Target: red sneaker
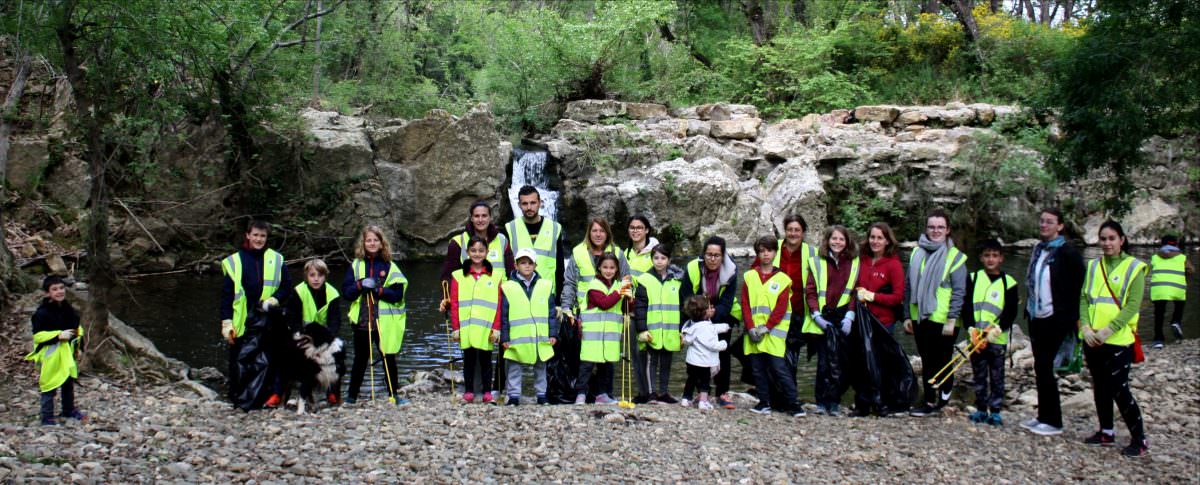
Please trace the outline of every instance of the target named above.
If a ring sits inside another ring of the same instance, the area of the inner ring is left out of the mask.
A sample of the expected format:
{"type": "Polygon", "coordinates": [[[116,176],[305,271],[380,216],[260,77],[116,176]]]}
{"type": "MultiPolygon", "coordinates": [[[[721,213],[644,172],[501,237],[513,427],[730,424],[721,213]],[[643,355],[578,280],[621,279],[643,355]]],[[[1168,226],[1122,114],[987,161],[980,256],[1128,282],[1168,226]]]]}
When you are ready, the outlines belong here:
{"type": "Polygon", "coordinates": [[[494,404],[495,402],[493,396],[491,392],[485,392],[484,394],[483,392],[482,402],[485,404],[494,404]]]}
{"type": "Polygon", "coordinates": [[[278,394],[272,394],[269,398],[264,404],[264,407],[269,408],[276,408],[280,406],[282,399],[278,394]]]}
{"type": "Polygon", "coordinates": [[[329,393],[327,396],[327,402],[331,405],[339,405],[341,402],[337,395],[333,393],[329,393]]]}

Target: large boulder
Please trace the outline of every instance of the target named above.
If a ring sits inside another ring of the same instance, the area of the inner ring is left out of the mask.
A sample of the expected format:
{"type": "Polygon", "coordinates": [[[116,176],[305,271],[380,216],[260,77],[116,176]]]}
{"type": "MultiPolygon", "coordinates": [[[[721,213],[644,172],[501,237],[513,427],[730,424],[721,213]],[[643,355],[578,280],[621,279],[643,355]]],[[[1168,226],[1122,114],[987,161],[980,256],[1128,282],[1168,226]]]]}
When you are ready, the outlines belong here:
{"type": "MultiPolygon", "coordinates": [[[[626,104],[618,101],[610,100],[581,100],[577,101],[569,102],[566,107],[565,116],[570,119],[583,122],[596,123],[602,119],[622,116],[626,115],[626,104]]],[[[650,110],[639,107],[634,109],[640,114],[644,114],[650,110]]],[[[665,106],[663,109],[665,116],[665,106]]]]}
{"type": "Polygon", "coordinates": [[[366,132],[366,122],[361,118],[343,116],[335,112],[328,112],[309,109],[301,114],[307,124],[309,137],[308,147],[310,155],[308,165],[313,179],[326,183],[367,178],[374,175],[374,152],[366,132]]]}
{"type": "Polygon", "coordinates": [[[49,152],[46,138],[13,137],[10,141],[5,177],[5,181],[8,187],[23,193],[30,193],[36,190],[44,180],[46,170],[49,164],[49,152]]]}
{"type": "Polygon", "coordinates": [[[65,208],[78,211],[84,209],[89,198],[90,183],[91,179],[85,162],[73,156],[68,156],[49,170],[46,180],[45,189],[49,197],[60,204],[65,208]]]}
{"type": "Polygon", "coordinates": [[[664,118],[670,117],[665,105],[648,103],[625,103],[626,116],[631,119],[638,120],[646,120],[664,118]]]}
{"type": "Polygon", "coordinates": [[[859,106],[854,111],[854,116],[861,122],[865,122],[876,121],[885,124],[890,124],[896,119],[900,111],[896,106],[859,106]]]}
{"type": "Polygon", "coordinates": [[[755,118],[739,118],[727,120],[711,122],[711,136],[715,138],[734,139],[755,139],[758,135],[758,130],[762,123],[761,119],[755,118]]]}

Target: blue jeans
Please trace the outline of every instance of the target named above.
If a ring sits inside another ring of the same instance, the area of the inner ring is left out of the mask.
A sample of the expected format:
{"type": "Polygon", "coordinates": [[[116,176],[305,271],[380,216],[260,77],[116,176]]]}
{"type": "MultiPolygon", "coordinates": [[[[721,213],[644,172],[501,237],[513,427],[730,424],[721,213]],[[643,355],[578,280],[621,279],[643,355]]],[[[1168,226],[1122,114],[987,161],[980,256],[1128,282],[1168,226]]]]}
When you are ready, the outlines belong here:
{"type": "Polygon", "coordinates": [[[59,388],[42,393],[40,398],[42,419],[46,420],[54,418],[54,399],[56,392],[61,391],[62,403],[62,415],[66,415],[75,409],[73,387],[74,378],[68,378],[59,388]]]}
{"type": "MultiPolygon", "coordinates": [[[[782,400],[790,408],[796,399],[796,386],[790,369],[785,358],[762,353],[747,356],[751,361],[755,382],[757,396],[762,403],[771,404],[772,389],[776,391],[782,400]]],[[[790,411],[790,409],[782,409],[782,411],[790,411]]]]}

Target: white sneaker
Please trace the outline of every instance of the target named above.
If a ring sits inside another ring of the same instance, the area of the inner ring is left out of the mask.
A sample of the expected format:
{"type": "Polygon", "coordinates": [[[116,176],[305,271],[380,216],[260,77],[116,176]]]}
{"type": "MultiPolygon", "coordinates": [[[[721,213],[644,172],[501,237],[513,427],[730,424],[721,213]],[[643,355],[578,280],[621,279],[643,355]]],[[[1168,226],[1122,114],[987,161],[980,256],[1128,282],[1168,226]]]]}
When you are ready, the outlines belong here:
{"type": "Polygon", "coordinates": [[[681,398],[679,402],[680,405],[685,408],[690,407],[692,403],[690,399],[685,398],[681,398]]]}
{"type": "Polygon", "coordinates": [[[599,394],[595,400],[595,404],[600,405],[610,405],[617,404],[617,401],[612,398],[606,394],[599,394]]]}
{"type": "Polygon", "coordinates": [[[1047,436],[1058,435],[1062,433],[1062,428],[1053,426],[1043,423],[1039,423],[1028,430],[1038,435],[1047,436]]]}
{"type": "Polygon", "coordinates": [[[1041,424],[1036,417],[1022,422],[1021,421],[1020,426],[1026,429],[1031,430],[1035,427],[1041,424]]]}
{"type": "Polygon", "coordinates": [[[582,405],[586,404],[586,395],[584,394],[578,394],[574,402],[575,405],[582,405]]]}
{"type": "Polygon", "coordinates": [[[703,400],[699,402],[698,407],[700,411],[712,410],[713,408],[712,404],[708,401],[707,400],[703,400]]]}

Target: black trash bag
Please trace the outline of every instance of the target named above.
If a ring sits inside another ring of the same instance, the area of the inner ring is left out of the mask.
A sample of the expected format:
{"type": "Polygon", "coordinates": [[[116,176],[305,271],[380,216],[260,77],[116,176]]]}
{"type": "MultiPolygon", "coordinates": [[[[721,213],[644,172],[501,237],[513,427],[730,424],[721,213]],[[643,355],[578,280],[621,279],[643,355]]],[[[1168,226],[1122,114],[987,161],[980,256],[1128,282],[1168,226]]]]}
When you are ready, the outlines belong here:
{"type": "Polygon", "coordinates": [[[229,394],[233,404],[244,411],[249,411],[260,407],[269,397],[273,390],[270,375],[270,364],[268,353],[270,332],[266,316],[256,312],[247,319],[243,336],[239,338],[234,351],[235,361],[230,365],[229,394]]]}
{"type": "Polygon", "coordinates": [[[864,398],[864,402],[883,412],[899,412],[907,410],[916,397],[918,382],[906,353],[887,328],[882,325],[874,315],[865,310],[856,313],[856,321],[852,334],[859,333],[863,336],[860,351],[856,373],[856,393],[863,392],[867,394],[864,398]]]}
{"type": "MultiPolygon", "coordinates": [[[[814,397],[819,405],[830,403],[836,404],[840,402],[841,398],[848,386],[846,371],[845,339],[836,323],[818,337],[814,345],[810,347],[810,354],[815,351],[818,356],[818,361],[816,377],[814,383],[814,397]]],[[[839,318],[829,322],[841,322],[839,318]]]]}
{"type": "Polygon", "coordinates": [[[576,395],[575,384],[578,375],[580,339],[578,329],[571,323],[563,320],[560,324],[555,349],[555,356],[547,362],[547,401],[552,404],[568,404],[573,403],[576,395]]]}
{"type": "Polygon", "coordinates": [[[860,305],[846,342],[844,351],[847,358],[846,375],[851,386],[855,391],[855,405],[857,413],[864,414],[879,410],[881,406],[881,373],[874,349],[874,333],[887,332],[872,314],[860,305]]]}

